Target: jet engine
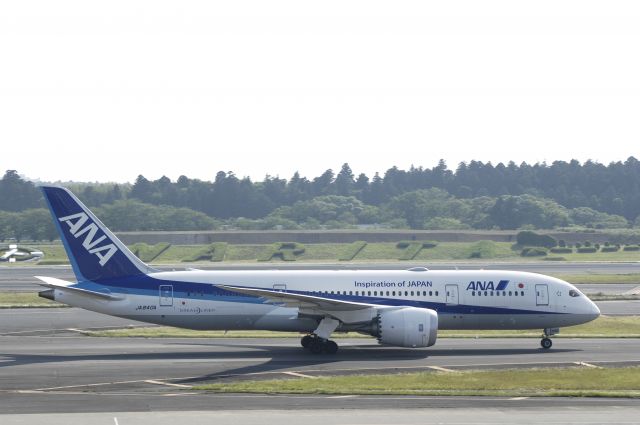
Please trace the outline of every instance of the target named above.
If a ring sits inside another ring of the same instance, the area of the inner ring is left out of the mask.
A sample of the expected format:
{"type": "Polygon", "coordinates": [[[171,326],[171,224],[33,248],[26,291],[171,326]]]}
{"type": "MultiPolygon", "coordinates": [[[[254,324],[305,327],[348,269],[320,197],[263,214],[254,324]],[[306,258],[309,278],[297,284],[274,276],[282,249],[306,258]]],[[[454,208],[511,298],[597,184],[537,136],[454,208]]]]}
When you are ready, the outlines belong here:
{"type": "Polygon", "coordinates": [[[382,309],[378,311],[375,333],[380,344],[414,348],[419,347],[428,347],[434,345],[437,339],[438,321],[438,316],[436,311],[429,309],[410,307],[402,307],[393,309],[382,309]]]}

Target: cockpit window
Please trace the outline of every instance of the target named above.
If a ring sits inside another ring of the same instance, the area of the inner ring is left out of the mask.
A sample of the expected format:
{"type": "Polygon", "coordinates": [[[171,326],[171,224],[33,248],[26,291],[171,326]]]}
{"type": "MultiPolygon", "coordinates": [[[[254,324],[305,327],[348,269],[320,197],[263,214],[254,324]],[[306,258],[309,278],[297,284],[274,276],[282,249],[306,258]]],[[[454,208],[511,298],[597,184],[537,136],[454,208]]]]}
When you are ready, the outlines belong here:
{"type": "Polygon", "coordinates": [[[572,297],[579,297],[580,295],[580,293],[576,290],[572,289],[569,291],[569,295],[572,297]]]}

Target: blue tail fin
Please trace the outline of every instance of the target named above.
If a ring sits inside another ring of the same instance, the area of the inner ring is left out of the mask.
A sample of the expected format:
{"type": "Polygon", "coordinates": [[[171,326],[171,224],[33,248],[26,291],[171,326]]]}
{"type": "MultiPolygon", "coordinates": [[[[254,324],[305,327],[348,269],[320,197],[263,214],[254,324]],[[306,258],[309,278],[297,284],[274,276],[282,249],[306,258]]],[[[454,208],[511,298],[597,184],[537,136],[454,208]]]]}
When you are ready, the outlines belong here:
{"type": "Polygon", "coordinates": [[[67,189],[58,187],[42,187],[43,192],[78,281],[100,281],[148,273],[153,270],[141,261],[121,242],[104,225],[100,220],[67,189]]]}

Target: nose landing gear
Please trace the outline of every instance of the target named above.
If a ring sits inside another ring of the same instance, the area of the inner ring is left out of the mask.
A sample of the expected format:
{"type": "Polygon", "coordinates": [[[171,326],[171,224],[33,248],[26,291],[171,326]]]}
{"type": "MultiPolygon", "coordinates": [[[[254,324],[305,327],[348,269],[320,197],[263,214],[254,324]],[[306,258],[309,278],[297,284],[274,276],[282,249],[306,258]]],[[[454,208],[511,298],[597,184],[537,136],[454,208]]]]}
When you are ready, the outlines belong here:
{"type": "Polygon", "coordinates": [[[550,349],[552,346],[552,341],[550,337],[554,335],[559,333],[559,328],[545,328],[543,331],[543,338],[542,338],[540,343],[542,348],[545,349],[550,349]]]}

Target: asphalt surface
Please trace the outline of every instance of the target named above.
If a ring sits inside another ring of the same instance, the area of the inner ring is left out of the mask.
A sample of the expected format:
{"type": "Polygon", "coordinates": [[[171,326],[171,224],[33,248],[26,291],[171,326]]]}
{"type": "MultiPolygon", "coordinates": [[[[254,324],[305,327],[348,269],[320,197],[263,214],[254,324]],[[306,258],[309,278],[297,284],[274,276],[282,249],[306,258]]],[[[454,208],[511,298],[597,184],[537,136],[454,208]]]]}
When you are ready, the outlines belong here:
{"type": "MultiPolygon", "coordinates": [[[[475,263],[441,263],[427,266],[432,270],[451,269],[481,269],[525,271],[546,274],[623,274],[640,273],[640,263],[630,262],[620,263],[487,263],[473,262],[475,263]]],[[[70,266],[12,266],[2,265],[0,269],[0,291],[35,291],[41,288],[37,283],[36,275],[53,277],[65,280],[76,281],[70,266]]],[[[266,265],[262,263],[231,264],[197,265],[197,268],[205,270],[246,270],[269,269],[314,269],[318,270],[355,269],[383,270],[404,269],[416,266],[421,266],[425,264],[397,263],[381,263],[315,264],[311,263],[301,264],[271,263],[266,265]]],[[[588,285],[581,286],[587,293],[595,293],[599,292],[616,294],[628,291],[640,285],[639,281],[638,284],[588,285]]],[[[185,270],[185,264],[170,266],[158,266],[162,270],[185,270]]]]}
{"type": "MultiPolygon", "coordinates": [[[[357,373],[390,373],[447,369],[489,368],[584,365],[619,366],[640,364],[640,341],[635,339],[558,339],[553,349],[544,352],[533,339],[443,339],[429,349],[412,350],[380,347],[374,341],[355,339],[340,340],[341,349],[336,356],[314,356],[300,348],[296,339],[182,339],[94,338],[79,336],[70,331],[66,336],[60,333],[53,336],[0,336],[0,412],[13,413],[144,411],[149,410],[203,410],[292,409],[376,408],[459,407],[457,398],[413,398],[357,397],[341,399],[315,396],[281,397],[260,397],[205,394],[191,390],[192,385],[208,382],[226,382],[235,380],[337,375],[357,373]]],[[[497,398],[491,401],[491,407],[531,407],[575,405],[583,402],[565,399],[536,399],[516,400],[497,398]]],[[[466,407],[486,407],[487,398],[469,398],[466,407]]],[[[622,400],[598,400],[597,404],[623,406],[638,404],[622,400]]]]}
{"type": "Polygon", "coordinates": [[[97,329],[120,328],[132,326],[149,326],[149,324],[110,316],[77,308],[24,308],[20,309],[0,309],[0,335],[32,336],[37,335],[51,335],[59,332],[67,334],[69,329],[97,329]]]}
{"type": "MultiPolygon", "coordinates": [[[[141,323],[71,308],[0,310],[0,424],[24,423],[26,412],[32,424],[137,423],[150,420],[157,425],[174,422],[253,424],[282,420],[299,421],[301,417],[309,424],[358,423],[585,423],[636,423],[640,410],[637,400],[621,399],[364,396],[285,396],[206,394],[189,389],[193,384],[249,379],[376,372],[428,371],[442,367],[449,369],[584,365],[620,366],[640,364],[640,341],[633,339],[557,339],[551,351],[542,351],[534,339],[442,339],[432,348],[420,350],[380,347],[371,339],[338,340],[342,348],[335,357],[314,357],[301,350],[296,339],[133,339],[91,338],[79,335],[78,330],[146,325],[141,323]]],[[[637,263],[495,264],[439,264],[431,269],[507,269],[546,273],[637,273],[640,267],[637,263]]],[[[32,291],[41,289],[32,276],[43,275],[74,281],[73,273],[68,266],[5,267],[0,267],[0,291],[17,290],[32,291]]],[[[254,265],[201,267],[215,269],[282,268],[350,269],[354,268],[387,269],[409,268],[414,264],[392,263],[371,265],[254,265]]],[[[603,301],[598,303],[603,314],[640,314],[640,301],[603,301]]],[[[615,294],[626,292],[637,285],[581,285],[583,292],[615,294]]]]}
{"type": "MultiPolygon", "coordinates": [[[[214,412],[207,411],[90,413],[78,414],[49,414],[29,415],[28,424],[65,425],[115,425],[138,424],[171,425],[178,423],[193,425],[256,425],[286,423],[303,423],[307,425],[326,425],[341,424],[364,425],[469,424],[539,424],[552,425],[578,424],[583,425],[620,424],[636,424],[640,408],[627,405],[603,405],[597,400],[592,404],[576,402],[576,407],[553,406],[553,405],[519,408],[490,406],[494,400],[489,397],[485,400],[489,407],[485,408],[450,407],[444,408],[424,408],[430,405],[432,400],[425,398],[403,398],[420,407],[390,409],[384,410],[374,406],[381,398],[367,397],[373,408],[361,409],[340,409],[344,402],[339,399],[332,399],[335,408],[323,410],[254,410],[242,411],[218,410],[214,412]]],[[[21,415],[0,415],[0,419],[3,425],[25,424],[25,417],[21,415]]],[[[297,402],[301,397],[293,397],[285,399],[291,403],[297,402]]],[[[464,406],[467,400],[460,398],[455,401],[464,406]]],[[[243,399],[250,404],[254,399],[243,399]]],[[[313,402],[322,398],[316,396],[313,402]]]]}
{"type": "MultiPolygon", "coordinates": [[[[558,339],[550,351],[541,350],[536,339],[441,339],[433,348],[414,350],[380,346],[372,339],[339,339],[340,350],[336,356],[313,356],[299,347],[297,338],[190,339],[96,338],[82,336],[77,330],[92,327],[137,325],[137,323],[75,309],[20,309],[16,310],[0,310],[0,423],[19,423],[20,417],[2,414],[179,411],[187,416],[169,415],[162,420],[193,417],[193,423],[212,417],[198,411],[218,410],[240,412],[239,422],[232,419],[238,415],[229,413],[225,420],[236,423],[262,423],[260,413],[248,414],[248,410],[308,410],[333,412],[337,409],[360,409],[359,414],[374,409],[388,409],[392,412],[415,410],[413,419],[424,424],[428,415],[416,409],[459,409],[462,404],[472,419],[479,409],[487,409],[487,423],[498,422],[505,418],[527,423],[525,412],[539,409],[560,414],[565,410],[631,409],[639,413],[637,400],[613,399],[597,399],[470,397],[290,396],[204,394],[190,389],[192,385],[208,382],[225,382],[238,380],[337,375],[357,373],[390,373],[447,369],[576,366],[620,366],[640,364],[640,339],[558,339]]],[[[110,415],[94,416],[81,414],[59,416],[47,422],[48,415],[40,417],[44,423],[115,423],[110,415]]],[[[428,418],[441,418],[443,423],[453,423],[461,417],[443,415],[428,418]]],[[[343,420],[327,423],[355,423],[344,415],[343,420]]],[[[586,415],[567,418],[573,420],[590,418],[586,415]]],[[[130,416],[135,423],[143,417],[130,416]]]]}
{"type": "Polygon", "coordinates": [[[634,301],[597,301],[596,303],[601,311],[602,315],[619,316],[640,315],[640,303],[639,299],[634,301]]]}

